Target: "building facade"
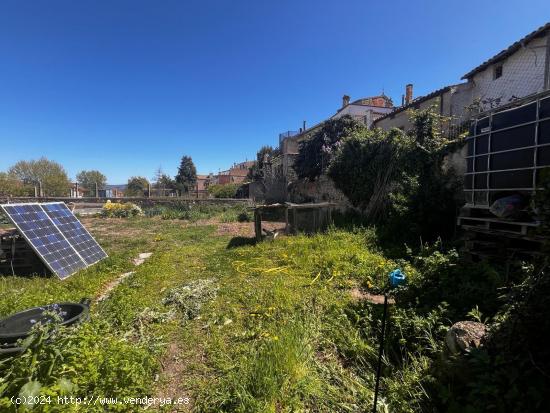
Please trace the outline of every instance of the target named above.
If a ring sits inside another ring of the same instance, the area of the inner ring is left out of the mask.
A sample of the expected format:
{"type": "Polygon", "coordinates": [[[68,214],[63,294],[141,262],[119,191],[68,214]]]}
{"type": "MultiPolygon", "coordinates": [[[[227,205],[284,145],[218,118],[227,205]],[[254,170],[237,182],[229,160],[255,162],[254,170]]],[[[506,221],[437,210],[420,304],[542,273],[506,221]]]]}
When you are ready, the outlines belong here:
{"type": "Polygon", "coordinates": [[[541,92],[550,88],[550,23],[547,23],[489,59],[466,74],[462,78],[472,86],[472,103],[479,105],[479,111],[489,110],[533,94],[541,92]]]}
{"type": "Polygon", "coordinates": [[[411,99],[388,114],[380,117],[372,122],[375,127],[379,127],[386,130],[395,127],[406,131],[412,126],[409,120],[408,109],[425,109],[434,104],[438,105],[440,114],[451,118],[451,122],[460,132],[461,126],[477,113],[489,110],[550,88],[550,22],[534,31],[473,69],[462,77],[466,82],[444,87],[429,94],[416,99],[411,99]]]}

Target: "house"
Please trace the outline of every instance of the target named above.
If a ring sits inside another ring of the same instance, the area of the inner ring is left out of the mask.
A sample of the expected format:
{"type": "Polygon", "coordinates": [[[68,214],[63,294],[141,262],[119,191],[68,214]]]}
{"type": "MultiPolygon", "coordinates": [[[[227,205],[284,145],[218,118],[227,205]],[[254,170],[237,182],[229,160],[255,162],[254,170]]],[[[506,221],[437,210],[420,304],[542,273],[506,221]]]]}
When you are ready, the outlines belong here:
{"type": "MultiPolygon", "coordinates": [[[[354,119],[370,127],[375,120],[391,112],[394,108],[392,100],[382,93],[381,95],[363,98],[354,101],[350,103],[350,98],[347,94],[342,97],[342,106],[328,119],[336,119],[348,115],[354,119]]],[[[291,168],[294,162],[294,158],[298,154],[300,143],[321,128],[325,121],[323,121],[306,130],[305,123],[298,133],[290,131],[279,135],[281,157],[281,171],[283,176],[288,177],[292,174],[291,168]]]]}
{"type": "MultiPolygon", "coordinates": [[[[348,115],[354,119],[370,127],[375,120],[384,115],[391,112],[394,108],[392,100],[383,94],[377,96],[362,98],[354,101],[350,103],[350,98],[347,94],[342,97],[342,106],[328,119],[336,119],[348,115]]],[[[297,154],[299,150],[299,144],[322,126],[325,121],[323,121],[306,130],[305,123],[299,132],[291,131],[286,132],[279,135],[279,142],[282,155],[290,155],[297,154]]]]}
{"type": "Polygon", "coordinates": [[[426,109],[436,104],[440,115],[450,118],[452,127],[451,134],[462,131],[461,126],[470,118],[470,112],[467,108],[472,103],[472,85],[467,82],[443,87],[424,96],[413,99],[413,85],[409,83],[406,87],[406,97],[403,105],[395,109],[391,112],[380,117],[373,122],[373,126],[387,130],[393,128],[397,128],[406,131],[413,127],[409,119],[409,109],[426,109]]]}
{"type": "Polygon", "coordinates": [[[424,109],[434,104],[439,105],[440,114],[451,118],[451,123],[454,127],[454,132],[462,131],[461,126],[477,113],[495,108],[521,98],[550,89],[550,23],[547,23],[489,59],[467,73],[461,78],[467,82],[443,87],[420,98],[412,99],[412,85],[407,85],[406,98],[401,106],[389,113],[374,120],[372,125],[386,130],[395,127],[405,130],[410,128],[408,109],[424,109]]]}
{"type": "Polygon", "coordinates": [[[72,183],[70,191],[70,197],[73,198],[81,198],[86,196],[86,189],[82,187],[76,182],[72,183]]]}
{"type": "Polygon", "coordinates": [[[100,197],[105,198],[117,198],[124,197],[124,193],[127,188],[127,184],[122,184],[120,185],[105,185],[104,189],[100,189],[98,192],[100,197]]]}
{"type": "Polygon", "coordinates": [[[468,81],[472,88],[472,102],[479,105],[479,111],[489,110],[521,98],[550,89],[550,21],[468,72],[461,78],[468,81]]]}
{"type": "Polygon", "coordinates": [[[255,164],[255,161],[244,161],[246,162],[237,163],[232,166],[229,171],[229,176],[231,176],[231,183],[241,183],[245,182],[250,168],[255,164]]]}
{"type": "Polygon", "coordinates": [[[208,185],[209,183],[209,179],[210,175],[204,175],[198,174],[196,177],[196,184],[195,191],[199,192],[207,190],[208,185]]]}
{"type": "Polygon", "coordinates": [[[243,183],[247,180],[247,176],[250,168],[255,164],[255,161],[243,161],[245,162],[235,163],[227,170],[219,172],[218,174],[211,177],[209,177],[209,183],[223,185],[232,183],[239,184],[243,183]]]}

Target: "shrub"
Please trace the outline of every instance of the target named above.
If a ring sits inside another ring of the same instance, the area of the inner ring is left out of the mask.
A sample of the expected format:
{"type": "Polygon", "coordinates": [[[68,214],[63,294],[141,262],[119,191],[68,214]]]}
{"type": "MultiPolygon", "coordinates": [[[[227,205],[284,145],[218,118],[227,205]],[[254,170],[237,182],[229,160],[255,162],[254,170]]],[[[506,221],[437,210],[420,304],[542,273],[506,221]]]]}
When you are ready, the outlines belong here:
{"type": "MultiPolygon", "coordinates": [[[[10,400],[11,397],[24,396],[30,397],[39,395],[56,400],[58,396],[71,396],[83,398],[92,394],[113,397],[131,396],[150,391],[148,378],[157,367],[151,349],[142,343],[131,343],[117,333],[113,333],[105,323],[89,322],[77,327],[63,328],[53,324],[36,325],[32,334],[22,343],[26,350],[19,356],[0,360],[0,412],[29,411],[23,407],[17,410],[10,400]]],[[[49,408],[45,405],[27,404],[28,409],[35,407],[37,411],[62,411],[49,408]]],[[[104,411],[104,407],[99,404],[95,407],[91,406],[85,411],[95,412],[104,411]]]]}
{"type": "Polygon", "coordinates": [[[327,173],[353,204],[364,212],[369,222],[383,225],[381,235],[402,242],[420,238],[432,241],[439,236],[450,237],[454,234],[456,213],[461,201],[457,195],[462,184],[452,170],[443,166],[445,156],[462,143],[460,139],[452,141],[446,138],[444,133],[447,119],[439,115],[435,106],[425,110],[411,111],[410,119],[413,124],[412,130],[406,134],[396,129],[387,132],[380,130],[369,131],[365,130],[354,131],[338,145],[327,173]]]}
{"type": "Polygon", "coordinates": [[[177,203],[166,205],[157,205],[147,208],[144,212],[146,216],[150,217],[159,216],[163,219],[177,219],[188,220],[193,222],[204,219],[219,218],[221,222],[248,222],[252,220],[251,212],[241,205],[207,205],[196,203],[177,203]]]}
{"type": "Polygon", "coordinates": [[[315,131],[312,136],[305,140],[300,144],[299,153],[295,163],[294,168],[299,178],[306,178],[313,180],[325,172],[331,161],[334,152],[343,138],[351,135],[353,133],[367,129],[363,124],[346,115],[340,118],[326,121],[319,130],[315,131]]]}
{"type": "Polygon", "coordinates": [[[101,215],[105,217],[114,217],[125,218],[143,215],[143,211],[140,207],[132,203],[112,203],[109,199],[103,206],[102,210],[101,215]]]}
{"type": "Polygon", "coordinates": [[[211,185],[208,188],[208,192],[215,198],[235,198],[237,191],[240,185],[231,183],[222,185],[219,184],[211,185]]]}

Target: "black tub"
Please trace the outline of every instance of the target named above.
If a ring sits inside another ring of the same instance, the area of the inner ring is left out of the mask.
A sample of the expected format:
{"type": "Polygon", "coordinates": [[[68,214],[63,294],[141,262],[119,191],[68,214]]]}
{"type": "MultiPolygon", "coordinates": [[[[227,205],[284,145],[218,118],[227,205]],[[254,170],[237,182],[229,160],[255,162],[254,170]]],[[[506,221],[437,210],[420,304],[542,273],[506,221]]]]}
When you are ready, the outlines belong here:
{"type": "Polygon", "coordinates": [[[69,326],[78,322],[89,319],[89,300],[83,300],[79,303],[57,303],[41,307],[36,307],[19,312],[8,317],[0,321],[0,355],[14,354],[19,352],[23,349],[17,345],[17,340],[27,338],[33,326],[38,322],[48,322],[52,321],[52,317],[43,313],[46,311],[56,311],[60,316],[62,320],[59,324],[63,326],[69,326]]]}

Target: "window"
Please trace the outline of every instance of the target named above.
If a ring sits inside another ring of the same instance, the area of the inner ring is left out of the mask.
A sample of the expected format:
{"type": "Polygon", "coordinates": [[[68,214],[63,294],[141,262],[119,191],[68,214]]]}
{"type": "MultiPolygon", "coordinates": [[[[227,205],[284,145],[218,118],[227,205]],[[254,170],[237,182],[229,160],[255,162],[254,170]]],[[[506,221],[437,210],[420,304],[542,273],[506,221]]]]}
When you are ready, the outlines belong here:
{"type": "Polygon", "coordinates": [[[499,78],[502,76],[503,72],[503,66],[501,65],[499,65],[494,67],[494,74],[493,78],[494,80],[499,78]]]}

